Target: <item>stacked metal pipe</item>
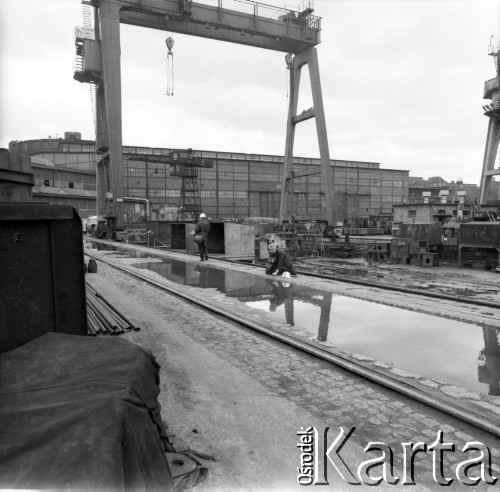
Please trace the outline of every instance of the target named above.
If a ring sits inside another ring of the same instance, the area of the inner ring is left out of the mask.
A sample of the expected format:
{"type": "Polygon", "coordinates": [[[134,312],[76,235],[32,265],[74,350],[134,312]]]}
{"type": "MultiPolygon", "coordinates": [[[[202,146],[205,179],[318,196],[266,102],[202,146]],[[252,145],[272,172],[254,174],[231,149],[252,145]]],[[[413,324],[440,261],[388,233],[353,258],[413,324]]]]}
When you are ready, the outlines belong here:
{"type": "Polygon", "coordinates": [[[132,330],[137,331],[141,329],[135,325],[105,299],[101,295],[95,288],[86,282],[87,318],[87,327],[88,335],[92,336],[96,336],[100,334],[105,335],[118,335],[132,330]]]}

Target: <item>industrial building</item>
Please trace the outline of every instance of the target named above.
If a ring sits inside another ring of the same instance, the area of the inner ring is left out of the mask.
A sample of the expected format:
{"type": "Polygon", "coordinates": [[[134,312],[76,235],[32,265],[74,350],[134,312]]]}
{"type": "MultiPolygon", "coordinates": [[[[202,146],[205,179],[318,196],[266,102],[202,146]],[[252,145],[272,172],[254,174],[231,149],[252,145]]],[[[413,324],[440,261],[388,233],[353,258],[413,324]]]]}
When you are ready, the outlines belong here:
{"type": "MultiPolygon", "coordinates": [[[[195,152],[199,157],[213,160],[213,168],[198,168],[195,178],[203,209],[212,219],[229,219],[242,220],[249,217],[278,217],[279,211],[284,157],[275,155],[249,154],[201,150],[195,152]]],[[[34,199],[56,204],[71,204],[78,210],[82,219],[95,214],[96,178],[96,150],[94,141],[81,139],[81,134],[67,131],[62,138],[39,139],[15,142],[19,153],[31,156],[35,178],[34,199]]],[[[409,171],[380,168],[380,163],[339,160],[331,160],[333,170],[335,215],[338,223],[348,218],[391,217],[393,204],[403,204],[408,193],[409,171]]],[[[142,210],[140,202],[148,203],[147,215],[154,220],[175,220],[180,201],[183,177],[172,175],[173,165],[161,161],[175,149],[123,146],[123,178],[124,196],[138,200],[129,206],[142,210]]],[[[325,200],[324,189],[319,174],[293,179],[293,208],[296,220],[319,220],[325,217],[325,200]]],[[[295,170],[308,171],[320,166],[320,159],[294,157],[295,170]]]]}
{"type": "Polygon", "coordinates": [[[483,213],[497,211],[500,194],[500,183],[492,181],[487,195],[488,205],[479,205],[479,186],[472,184],[466,184],[459,180],[449,183],[440,177],[433,177],[426,180],[419,178],[410,178],[409,183],[408,196],[404,204],[395,204],[393,208],[393,219],[395,223],[402,223],[415,222],[419,223],[430,222],[458,222],[471,219],[483,213]]]}

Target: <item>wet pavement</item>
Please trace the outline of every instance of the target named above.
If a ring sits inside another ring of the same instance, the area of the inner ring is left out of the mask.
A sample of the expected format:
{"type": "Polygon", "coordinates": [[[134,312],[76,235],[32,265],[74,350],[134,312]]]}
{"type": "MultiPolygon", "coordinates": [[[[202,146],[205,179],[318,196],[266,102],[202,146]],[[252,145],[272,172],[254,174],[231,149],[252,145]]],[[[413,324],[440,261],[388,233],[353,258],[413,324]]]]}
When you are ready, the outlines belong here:
{"type": "MultiPolygon", "coordinates": [[[[103,254],[145,272],[153,278],[162,278],[177,285],[182,284],[189,294],[269,327],[273,330],[299,339],[310,345],[417,388],[433,397],[457,403],[474,413],[483,413],[498,421],[500,416],[499,385],[500,378],[498,336],[500,329],[500,309],[489,309],[364,287],[300,276],[284,283],[264,275],[260,268],[210,259],[208,263],[199,262],[196,256],[172,252],[157,252],[138,247],[118,247],[104,244],[103,254]],[[150,261],[136,261],[143,257],[150,261]]],[[[440,280],[435,274],[434,283],[439,284],[440,280]]]]}
{"type": "MultiPolygon", "coordinates": [[[[173,295],[155,288],[99,262],[99,273],[86,276],[88,280],[119,309],[140,323],[142,330],[124,335],[128,339],[153,351],[161,367],[160,377],[162,414],[172,432],[184,440],[193,449],[214,455],[216,462],[204,462],[209,468],[209,478],[198,488],[209,490],[298,490],[297,477],[301,450],[297,448],[297,433],[301,426],[315,426],[321,434],[328,425],[333,439],[341,427],[356,430],[341,451],[342,460],[355,472],[358,464],[374,456],[363,451],[369,441],[385,442],[394,452],[394,473],[401,478],[403,468],[402,443],[434,443],[439,431],[443,432],[445,441],[454,443],[456,451],[444,453],[443,475],[453,478],[452,488],[457,490],[461,483],[455,474],[459,461],[473,457],[461,451],[465,443],[475,440],[485,444],[491,452],[493,474],[500,475],[500,454],[498,438],[358,376],[249,331],[173,295]]],[[[242,314],[262,312],[262,321],[272,315],[266,309],[255,309],[236,298],[221,294],[217,287],[202,288],[184,284],[181,289],[200,296],[207,301],[225,305],[232,309],[241,309],[242,314]]],[[[441,489],[434,478],[432,457],[427,453],[416,457],[414,490],[441,489]]],[[[329,490],[344,490],[349,486],[329,464],[329,490]]],[[[112,254],[100,253],[103,257],[128,266],[139,262],[112,254]]],[[[143,270],[154,279],[160,278],[155,272],[143,270]]],[[[269,300],[251,300],[249,295],[246,302],[269,302],[269,300]]],[[[280,323],[287,331],[294,328],[280,323]]],[[[165,284],[175,284],[164,278],[165,284]]],[[[383,482],[382,489],[389,487],[383,482]]]]}

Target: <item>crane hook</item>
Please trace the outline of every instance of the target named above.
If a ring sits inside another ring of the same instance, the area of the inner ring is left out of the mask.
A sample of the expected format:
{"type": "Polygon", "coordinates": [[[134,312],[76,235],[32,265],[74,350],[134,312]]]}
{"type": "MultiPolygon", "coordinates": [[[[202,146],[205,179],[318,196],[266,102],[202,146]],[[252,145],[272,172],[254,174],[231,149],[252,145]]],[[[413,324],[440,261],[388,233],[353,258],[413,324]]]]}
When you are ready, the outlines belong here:
{"type": "Polygon", "coordinates": [[[169,36],[166,40],[166,45],[169,51],[169,53],[172,53],[172,49],[174,45],[174,40],[173,38],[169,36]]]}
{"type": "Polygon", "coordinates": [[[167,60],[167,86],[166,95],[170,96],[173,95],[174,80],[174,76],[173,57],[172,49],[174,45],[174,40],[170,35],[165,42],[168,49],[167,60]]]}

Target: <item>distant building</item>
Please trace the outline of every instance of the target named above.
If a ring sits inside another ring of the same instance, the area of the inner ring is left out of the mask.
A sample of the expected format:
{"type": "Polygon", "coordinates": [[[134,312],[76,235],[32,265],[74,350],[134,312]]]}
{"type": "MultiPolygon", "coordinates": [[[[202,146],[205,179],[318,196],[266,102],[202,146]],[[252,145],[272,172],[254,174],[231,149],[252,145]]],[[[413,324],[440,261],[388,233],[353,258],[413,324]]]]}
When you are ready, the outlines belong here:
{"type": "MultiPolygon", "coordinates": [[[[465,184],[461,181],[448,183],[442,177],[433,177],[426,180],[419,178],[409,177],[408,198],[404,204],[394,204],[394,223],[408,223],[439,222],[446,223],[452,221],[459,221],[471,218],[487,210],[493,211],[497,209],[497,205],[479,207],[479,186],[472,184],[465,184]]],[[[495,195],[499,197],[500,183],[494,182],[490,188],[490,201],[494,200],[495,195]]]]}
{"type": "MultiPolygon", "coordinates": [[[[216,219],[243,219],[249,217],[278,217],[284,156],[204,151],[194,151],[203,158],[214,159],[214,168],[199,168],[198,181],[203,209],[209,217],[216,219]]],[[[95,213],[96,179],[96,150],[94,141],[82,139],[78,132],[66,132],[64,138],[31,140],[17,142],[18,152],[31,156],[35,178],[34,199],[52,203],[73,204],[83,219],[95,213]]],[[[332,160],[334,183],[336,221],[341,222],[348,218],[391,217],[394,204],[402,204],[408,197],[409,172],[404,170],[380,169],[380,163],[338,160],[332,160]]],[[[169,164],[147,161],[150,156],[167,156],[173,149],[123,146],[124,174],[124,196],[143,199],[149,203],[148,215],[154,220],[165,220],[172,217],[171,211],[178,206],[183,178],[171,175],[171,168],[169,164]]],[[[293,200],[296,220],[319,220],[324,218],[325,202],[320,174],[294,179],[293,200]]],[[[294,167],[295,171],[308,170],[320,167],[320,159],[296,157],[294,167]]]]}

